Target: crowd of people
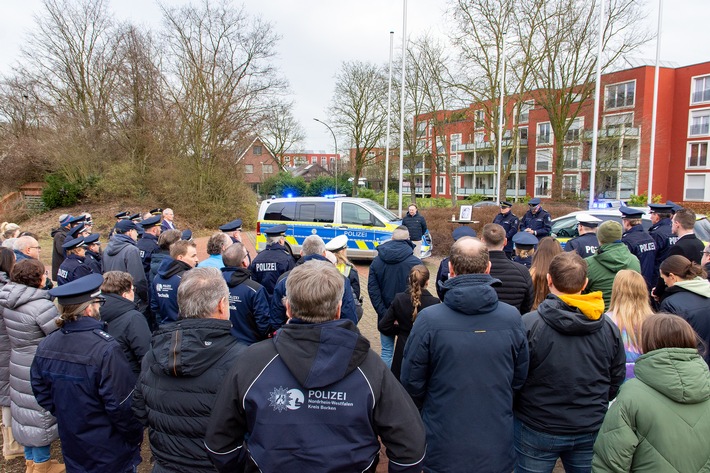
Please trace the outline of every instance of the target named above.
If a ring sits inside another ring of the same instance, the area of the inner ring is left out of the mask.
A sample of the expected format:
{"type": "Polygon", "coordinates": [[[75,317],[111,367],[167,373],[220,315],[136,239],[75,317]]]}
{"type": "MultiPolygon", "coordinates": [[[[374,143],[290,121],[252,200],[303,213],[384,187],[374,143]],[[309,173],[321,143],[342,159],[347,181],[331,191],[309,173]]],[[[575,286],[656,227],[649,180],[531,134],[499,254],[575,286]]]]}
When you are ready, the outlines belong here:
{"type": "Polygon", "coordinates": [[[285,224],[266,230],[267,246],[252,260],[242,240],[240,218],[224,225],[207,240],[207,258],[201,261],[190,232],[177,229],[172,209],[155,209],[143,214],[119,213],[104,251],[89,214],[61,216],[53,237],[52,274],[44,271],[36,236],[22,234],[16,224],[3,225],[3,236],[14,241],[0,249],[0,397],[4,457],[24,456],[28,473],[95,472],[136,472],[145,427],[148,431],[154,472],[311,471],[375,471],[384,445],[391,472],[551,472],[559,459],[568,472],[674,471],[699,473],[710,461],[710,313],[709,250],[691,233],[696,215],[689,209],[652,205],[653,227],[646,233],[636,209],[622,208],[622,224],[579,215],[579,236],[562,246],[550,234],[550,216],[535,198],[520,221],[504,201],[499,215],[478,234],[465,224],[453,230],[454,244],[435,275],[436,296],[428,290],[431,273],[417,256],[416,241],[427,229],[415,205],[369,266],[367,289],[381,337],[381,354],[375,354],[357,326],[363,314],[360,278],[347,256],[347,236],[325,242],[316,234],[304,239],[298,261],[285,243],[285,224]],[[60,438],[64,464],[50,458],[50,444],[60,438]]]}

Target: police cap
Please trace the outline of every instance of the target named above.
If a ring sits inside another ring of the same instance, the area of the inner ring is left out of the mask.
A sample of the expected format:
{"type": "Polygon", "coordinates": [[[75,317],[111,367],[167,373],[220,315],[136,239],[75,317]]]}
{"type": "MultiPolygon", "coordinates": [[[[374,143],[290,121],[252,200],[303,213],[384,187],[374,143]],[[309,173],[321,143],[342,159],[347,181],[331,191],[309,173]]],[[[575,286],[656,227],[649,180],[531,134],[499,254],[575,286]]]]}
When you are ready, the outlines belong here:
{"type": "Polygon", "coordinates": [[[618,209],[622,215],[622,219],[640,219],[645,212],[643,210],[639,209],[623,206],[618,209]]]}
{"type": "Polygon", "coordinates": [[[538,244],[538,240],[535,236],[527,232],[523,231],[515,234],[512,238],[512,240],[516,247],[522,249],[527,250],[531,249],[538,244]]]}
{"type": "Polygon", "coordinates": [[[49,291],[49,295],[57,298],[57,302],[62,305],[69,305],[80,304],[97,299],[102,299],[100,288],[103,282],[103,276],[99,274],[91,274],[54,288],[49,291]]]}
{"type": "Polygon", "coordinates": [[[86,220],[86,216],[82,215],[78,216],[69,218],[68,224],[73,224],[85,221],[86,220]]]}
{"type": "Polygon", "coordinates": [[[452,233],[452,238],[456,241],[463,237],[476,237],[477,235],[476,231],[465,225],[463,225],[456,228],[452,233]]]}
{"type": "Polygon", "coordinates": [[[59,223],[61,227],[63,227],[69,224],[69,222],[73,217],[72,215],[68,214],[61,214],[59,218],[59,223]]]}
{"type": "Polygon", "coordinates": [[[161,217],[160,215],[156,215],[151,217],[140,222],[140,226],[141,226],[145,229],[146,229],[160,225],[161,221],[161,217]]]}
{"type": "Polygon", "coordinates": [[[81,222],[80,224],[71,229],[68,233],[68,237],[75,238],[85,229],[85,225],[81,222]]]}
{"type": "Polygon", "coordinates": [[[500,207],[505,208],[511,208],[513,204],[511,202],[507,201],[501,201],[500,203],[500,207]]]}
{"type": "Polygon", "coordinates": [[[532,198],[528,203],[529,206],[536,206],[541,204],[541,199],[539,198],[532,198]]]}
{"type": "Polygon", "coordinates": [[[128,219],[135,222],[136,221],[140,221],[141,219],[141,215],[140,213],[136,213],[129,216],[128,219]]]}
{"type": "Polygon", "coordinates": [[[596,228],[602,221],[602,220],[589,214],[578,214],[576,217],[578,223],[584,226],[592,228],[596,228]]]}
{"type": "Polygon", "coordinates": [[[672,206],[667,204],[661,204],[651,203],[653,204],[649,204],[650,212],[651,213],[664,213],[671,214],[673,211],[672,206]]]}
{"type": "Polygon", "coordinates": [[[338,251],[343,249],[347,247],[348,241],[348,237],[343,234],[337,236],[329,241],[325,246],[326,250],[333,252],[334,251],[338,251]]]}
{"type": "Polygon", "coordinates": [[[79,238],[74,238],[66,241],[62,246],[63,249],[68,250],[69,250],[80,247],[85,245],[85,241],[83,237],[77,237],[79,238]]]}
{"type": "Polygon", "coordinates": [[[100,244],[99,240],[100,238],[100,234],[98,233],[93,233],[88,236],[84,237],[84,243],[87,245],[93,244],[95,243],[100,244]]]}
{"type": "Polygon", "coordinates": [[[233,232],[242,228],[242,219],[236,219],[232,221],[218,227],[219,230],[223,232],[233,232]]]}
{"type": "Polygon", "coordinates": [[[131,230],[138,230],[138,227],[136,223],[135,223],[131,220],[122,220],[118,222],[117,222],[114,228],[116,232],[121,233],[126,233],[131,230]]]}
{"type": "Polygon", "coordinates": [[[114,215],[115,218],[120,220],[129,219],[130,215],[131,215],[130,211],[122,211],[124,212],[120,212],[114,215]]]}
{"type": "Polygon", "coordinates": [[[192,231],[189,229],[187,229],[182,231],[181,239],[183,240],[190,241],[192,240],[192,231]]]}
{"type": "Polygon", "coordinates": [[[156,215],[162,215],[163,209],[161,208],[156,208],[149,211],[150,214],[155,216],[156,215]]]}
{"type": "Polygon", "coordinates": [[[672,201],[669,200],[665,203],[671,207],[671,212],[674,213],[683,208],[683,207],[677,204],[672,201]]]}
{"type": "Polygon", "coordinates": [[[264,233],[268,236],[277,236],[285,234],[288,229],[288,226],[284,224],[279,224],[281,225],[276,225],[264,230],[264,233]]]}

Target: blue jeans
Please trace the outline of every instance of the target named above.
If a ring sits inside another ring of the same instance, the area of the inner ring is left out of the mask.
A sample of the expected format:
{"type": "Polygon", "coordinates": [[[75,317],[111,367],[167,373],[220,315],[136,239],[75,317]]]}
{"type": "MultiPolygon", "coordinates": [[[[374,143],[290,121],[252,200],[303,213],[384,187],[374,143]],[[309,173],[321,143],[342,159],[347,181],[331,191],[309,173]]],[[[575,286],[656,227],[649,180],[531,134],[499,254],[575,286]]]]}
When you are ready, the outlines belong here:
{"type": "Polygon", "coordinates": [[[25,459],[33,461],[35,463],[43,463],[49,461],[50,457],[50,446],[34,447],[24,447],[24,451],[25,459]]]}
{"type": "Polygon", "coordinates": [[[381,344],[381,358],[390,369],[392,363],[394,348],[395,341],[395,337],[385,335],[380,332],[381,344]]]}
{"type": "Polygon", "coordinates": [[[517,457],[517,465],[514,473],[550,473],[554,469],[557,459],[561,459],[566,473],[590,473],[593,454],[593,447],[598,432],[570,435],[556,435],[535,431],[515,418],[515,446],[517,457]]]}

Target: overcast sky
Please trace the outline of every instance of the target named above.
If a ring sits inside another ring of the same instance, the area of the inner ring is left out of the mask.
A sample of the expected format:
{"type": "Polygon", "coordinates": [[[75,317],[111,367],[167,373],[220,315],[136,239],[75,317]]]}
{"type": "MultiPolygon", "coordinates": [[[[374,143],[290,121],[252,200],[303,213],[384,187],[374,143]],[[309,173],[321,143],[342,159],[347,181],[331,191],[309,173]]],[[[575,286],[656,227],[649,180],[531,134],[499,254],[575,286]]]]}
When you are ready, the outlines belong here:
{"type": "MultiPolygon", "coordinates": [[[[297,117],[305,128],[307,137],[304,148],[333,152],[332,135],[324,126],[314,121],[314,117],[328,122],[327,109],[334,89],[334,77],[343,61],[360,60],[386,64],[389,56],[389,31],[395,31],[395,55],[401,47],[403,0],[244,0],[248,13],[261,16],[272,23],[282,38],[278,46],[280,68],[290,83],[297,117]]],[[[661,59],[683,65],[710,61],[710,43],[707,39],[707,22],[710,17],[710,0],[675,0],[664,5],[661,59]]],[[[6,73],[18,59],[23,37],[33,26],[33,15],[41,9],[41,0],[0,0],[0,72],[6,73]]],[[[443,17],[446,0],[408,0],[408,36],[414,37],[426,32],[443,35],[452,24],[443,17]]],[[[160,12],[156,2],[151,0],[113,0],[110,5],[118,18],[157,28],[160,24],[160,12]]],[[[650,0],[648,4],[648,25],[654,32],[656,27],[658,0],[650,0]]],[[[655,56],[655,41],[634,56],[654,61],[655,56]]],[[[188,4],[188,0],[164,0],[167,5],[188,4]]]]}

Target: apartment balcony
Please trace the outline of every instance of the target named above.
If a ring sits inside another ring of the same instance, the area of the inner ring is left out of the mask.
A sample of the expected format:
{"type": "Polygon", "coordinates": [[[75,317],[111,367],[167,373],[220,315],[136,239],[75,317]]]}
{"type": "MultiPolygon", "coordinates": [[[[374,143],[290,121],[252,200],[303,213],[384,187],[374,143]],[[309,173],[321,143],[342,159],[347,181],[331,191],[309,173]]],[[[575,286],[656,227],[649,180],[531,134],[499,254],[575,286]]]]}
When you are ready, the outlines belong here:
{"type": "MultiPolygon", "coordinates": [[[[477,142],[458,145],[457,152],[464,152],[485,151],[493,149],[494,142],[488,141],[481,142],[477,142]]],[[[502,149],[512,148],[514,143],[512,139],[507,138],[507,139],[502,140],[502,149]]],[[[528,146],[528,139],[518,139],[518,146],[523,148],[528,146]]]]}
{"type": "MultiPolygon", "coordinates": [[[[460,187],[456,189],[456,195],[461,196],[477,195],[490,196],[495,197],[496,193],[496,190],[491,188],[478,188],[460,187]]],[[[515,197],[516,195],[515,189],[508,188],[506,194],[507,197],[515,197]]],[[[518,189],[517,197],[525,196],[526,190],[524,189],[518,189]]]]}
{"type": "MultiPolygon", "coordinates": [[[[455,172],[459,174],[474,173],[494,173],[498,170],[496,165],[462,165],[454,169],[455,172]]],[[[527,171],[527,164],[513,165],[511,168],[511,172],[516,172],[527,171]]]]}
{"type": "MultiPolygon", "coordinates": [[[[603,128],[598,130],[598,139],[602,140],[613,139],[618,139],[622,137],[627,138],[634,138],[638,139],[640,136],[640,127],[612,127],[610,128],[603,128]]],[[[592,130],[585,130],[583,135],[585,140],[592,140],[592,130]]]]}
{"type": "MultiPolygon", "coordinates": [[[[405,185],[403,184],[402,190],[403,194],[408,194],[411,192],[411,188],[409,185],[405,185]]],[[[424,189],[424,193],[427,194],[431,194],[431,186],[425,186],[424,189]]],[[[420,186],[416,186],[415,189],[415,193],[417,194],[421,194],[422,192],[422,187],[420,186]]]]}

